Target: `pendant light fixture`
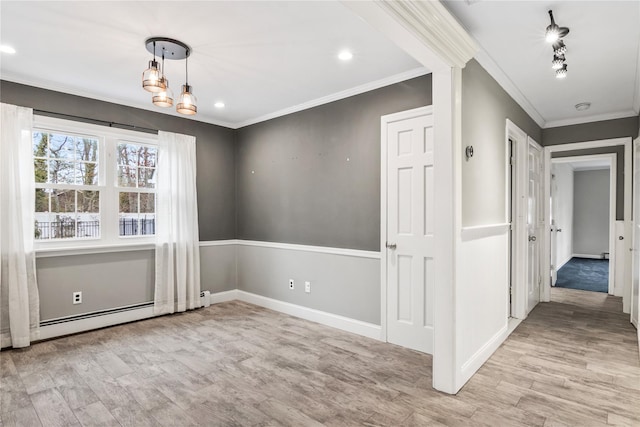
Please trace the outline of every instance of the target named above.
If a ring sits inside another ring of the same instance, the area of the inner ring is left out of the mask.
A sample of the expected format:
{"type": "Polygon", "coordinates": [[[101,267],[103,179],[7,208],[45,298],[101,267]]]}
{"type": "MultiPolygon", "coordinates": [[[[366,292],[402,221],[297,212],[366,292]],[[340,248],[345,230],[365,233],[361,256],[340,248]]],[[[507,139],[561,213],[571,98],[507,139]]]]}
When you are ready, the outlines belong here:
{"type": "MultiPolygon", "coordinates": [[[[174,39],[163,37],[155,37],[145,40],[145,48],[154,55],[153,60],[149,62],[149,67],[143,74],[143,88],[148,91],[153,92],[152,99],[153,104],[160,107],[168,107],[172,106],[174,102],[172,89],[171,91],[168,80],[165,73],[165,59],[170,60],[185,60],[185,67],[187,67],[187,58],[190,56],[191,50],[186,44],[174,39]],[[156,49],[162,52],[162,65],[160,68],[156,59],[157,53],[156,49]]],[[[188,68],[186,68],[185,85],[182,86],[182,92],[175,110],[182,114],[193,115],[197,113],[197,101],[188,82],[188,68]]]]}
{"type": "Polygon", "coordinates": [[[164,67],[165,53],[163,48],[162,59],[162,74],[161,78],[164,83],[165,89],[160,92],[153,94],[152,99],[153,104],[157,106],[164,107],[171,107],[173,104],[173,92],[169,86],[169,82],[165,75],[165,65],[164,67]]]}
{"type": "Polygon", "coordinates": [[[163,82],[161,78],[162,76],[157,63],[156,58],[156,44],[154,40],[152,43],[152,52],[154,56],[152,60],[149,63],[149,68],[143,72],[142,83],[143,88],[148,91],[154,93],[161,92],[165,88],[163,82]]]}
{"type": "MultiPolygon", "coordinates": [[[[182,87],[182,91],[176,108],[177,112],[187,115],[193,115],[197,113],[197,98],[193,95],[191,86],[188,83],[188,58],[185,62],[185,83],[182,87]]],[[[187,52],[187,59],[189,55],[187,52]]]]}

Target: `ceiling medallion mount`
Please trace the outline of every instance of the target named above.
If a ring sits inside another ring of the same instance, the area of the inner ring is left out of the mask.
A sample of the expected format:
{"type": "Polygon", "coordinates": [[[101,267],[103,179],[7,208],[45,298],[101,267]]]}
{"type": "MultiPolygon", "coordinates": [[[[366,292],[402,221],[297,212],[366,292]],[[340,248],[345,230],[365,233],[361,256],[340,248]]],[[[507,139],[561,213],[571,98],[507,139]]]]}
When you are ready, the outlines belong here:
{"type": "Polygon", "coordinates": [[[145,43],[146,48],[151,54],[155,55],[162,52],[165,54],[165,59],[170,60],[178,60],[185,59],[190,56],[191,50],[186,44],[174,39],[162,37],[153,37],[146,40],[145,43]]]}
{"type": "Polygon", "coordinates": [[[168,107],[172,106],[174,102],[172,90],[169,87],[169,83],[165,73],[164,60],[185,60],[185,83],[182,87],[182,92],[179,98],[176,108],[177,112],[188,115],[193,115],[197,113],[197,100],[193,93],[192,88],[188,82],[188,59],[192,51],[188,45],[180,41],[165,37],[152,37],[145,40],[145,46],[148,51],[153,54],[153,58],[149,63],[149,68],[143,72],[142,85],[144,89],[152,93],[152,103],[157,106],[164,107],[168,107]],[[161,65],[156,61],[156,56],[160,56],[162,60],[161,65]]]}

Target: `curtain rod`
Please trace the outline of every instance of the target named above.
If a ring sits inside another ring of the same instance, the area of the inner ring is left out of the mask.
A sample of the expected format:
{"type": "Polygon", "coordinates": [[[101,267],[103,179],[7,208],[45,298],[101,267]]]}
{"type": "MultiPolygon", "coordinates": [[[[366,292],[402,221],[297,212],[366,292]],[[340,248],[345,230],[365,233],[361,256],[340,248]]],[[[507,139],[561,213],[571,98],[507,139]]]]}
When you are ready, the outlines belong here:
{"type": "Polygon", "coordinates": [[[34,114],[38,114],[47,116],[72,119],[79,121],[86,122],[116,128],[129,129],[142,132],[149,133],[157,134],[158,130],[133,125],[114,122],[77,116],[68,114],[36,109],[33,109],[34,114]]]}

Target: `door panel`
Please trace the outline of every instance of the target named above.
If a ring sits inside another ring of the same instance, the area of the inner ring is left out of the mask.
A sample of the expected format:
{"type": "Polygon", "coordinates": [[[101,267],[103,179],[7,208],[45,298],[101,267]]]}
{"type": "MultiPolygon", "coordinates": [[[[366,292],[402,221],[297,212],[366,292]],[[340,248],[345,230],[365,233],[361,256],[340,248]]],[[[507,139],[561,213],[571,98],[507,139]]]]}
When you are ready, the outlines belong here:
{"type": "Polygon", "coordinates": [[[540,270],[541,262],[540,233],[544,219],[542,197],[542,148],[536,143],[529,138],[528,163],[528,195],[527,218],[528,245],[527,254],[527,314],[540,302],[540,287],[541,279],[540,270]]]}
{"type": "Polygon", "coordinates": [[[391,123],[387,127],[387,314],[387,341],[430,354],[433,350],[433,315],[432,302],[434,273],[433,268],[434,188],[433,177],[433,120],[431,114],[391,123]]]}

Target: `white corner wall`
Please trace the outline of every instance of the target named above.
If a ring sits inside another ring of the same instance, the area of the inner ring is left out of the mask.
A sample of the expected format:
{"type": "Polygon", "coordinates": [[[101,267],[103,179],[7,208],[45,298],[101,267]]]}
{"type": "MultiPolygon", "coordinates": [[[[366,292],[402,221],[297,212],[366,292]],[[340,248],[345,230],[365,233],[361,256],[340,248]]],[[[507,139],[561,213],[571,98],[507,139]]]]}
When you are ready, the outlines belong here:
{"type": "Polygon", "coordinates": [[[457,291],[458,299],[457,309],[459,322],[456,328],[456,352],[460,375],[457,382],[461,388],[503,342],[508,335],[509,299],[508,261],[509,255],[508,223],[482,227],[464,228],[458,246],[458,257],[456,274],[458,287],[457,291]]]}

